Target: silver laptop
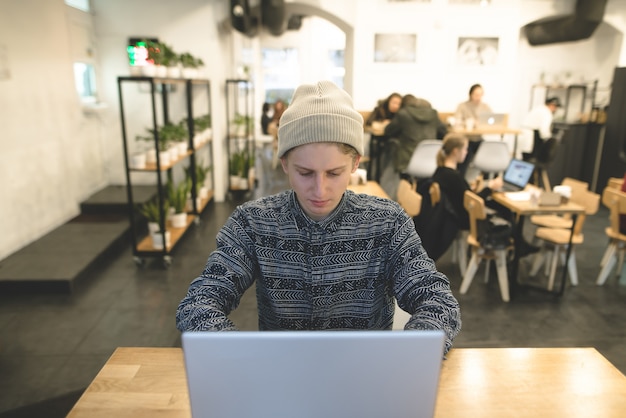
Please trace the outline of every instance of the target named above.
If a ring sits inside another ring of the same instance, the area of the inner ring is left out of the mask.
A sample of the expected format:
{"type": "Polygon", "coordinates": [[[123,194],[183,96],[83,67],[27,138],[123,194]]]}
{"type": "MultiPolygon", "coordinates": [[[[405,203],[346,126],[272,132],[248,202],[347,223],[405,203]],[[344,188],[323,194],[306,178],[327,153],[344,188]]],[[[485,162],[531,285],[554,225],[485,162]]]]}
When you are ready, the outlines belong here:
{"type": "Polygon", "coordinates": [[[274,418],[344,418],[349,417],[370,418],[397,418],[416,417],[431,418],[434,414],[444,343],[444,331],[360,331],[242,331],[220,332],[186,332],[182,334],[182,341],[192,413],[192,417],[231,418],[269,417],[274,418]]]}
{"type": "Polygon", "coordinates": [[[509,164],[503,175],[503,184],[502,191],[520,191],[524,189],[530,180],[535,167],[533,163],[517,159],[511,159],[509,164]]]}
{"type": "Polygon", "coordinates": [[[478,127],[506,127],[507,118],[507,114],[501,113],[497,113],[485,112],[479,114],[477,123],[478,127]]]}

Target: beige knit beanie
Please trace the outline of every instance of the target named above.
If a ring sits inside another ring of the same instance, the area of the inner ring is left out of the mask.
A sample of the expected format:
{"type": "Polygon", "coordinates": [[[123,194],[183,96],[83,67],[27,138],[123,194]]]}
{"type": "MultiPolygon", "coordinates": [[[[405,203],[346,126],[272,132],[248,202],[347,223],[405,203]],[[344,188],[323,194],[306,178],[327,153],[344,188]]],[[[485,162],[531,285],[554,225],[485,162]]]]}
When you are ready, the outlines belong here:
{"type": "Polygon", "coordinates": [[[295,147],[309,143],[328,142],[345,143],[355,148],[360,155],[364,155],[363,136],[363,118],[354,108],[351,97],[345,91],[329,81],[321,81],[314,85],[302,85],[297,88],[289,105],[280,119],[278,133],[278,157],[282,157],[286,152],[295,147]]]}

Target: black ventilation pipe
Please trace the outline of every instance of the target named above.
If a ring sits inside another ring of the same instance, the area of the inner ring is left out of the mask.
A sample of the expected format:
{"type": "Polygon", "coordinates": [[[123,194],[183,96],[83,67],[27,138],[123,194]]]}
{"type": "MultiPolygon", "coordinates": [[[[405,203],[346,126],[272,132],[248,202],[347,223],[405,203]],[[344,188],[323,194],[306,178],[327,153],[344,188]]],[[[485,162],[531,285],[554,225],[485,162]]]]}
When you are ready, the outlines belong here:
{"type": "Polygon", "coordinates": [[[270,34],[277,36],[282,35],[287,29],[287,23],[285,5],[284,0],[261,0],[261,18],[263,26],[266,27],[270,34]]]}
{"type": "Polygon", "coordinates": [[[530,45],[537,46],[565,42],[571,42],[586,39],[590,37],[602,22],[606,6],[608,0],[576,0],[575,10],[573,15],[561,15],[544,18],[527,24],[523,28],[530,45]]]}
{"type": "Polygon", "coordinates": [[[230,6],[231,24],[233,28],[249,37],[255,37],[258,33],[258,17],[252,14],[251,11],[248,0],[230,0],[230,6]]]}

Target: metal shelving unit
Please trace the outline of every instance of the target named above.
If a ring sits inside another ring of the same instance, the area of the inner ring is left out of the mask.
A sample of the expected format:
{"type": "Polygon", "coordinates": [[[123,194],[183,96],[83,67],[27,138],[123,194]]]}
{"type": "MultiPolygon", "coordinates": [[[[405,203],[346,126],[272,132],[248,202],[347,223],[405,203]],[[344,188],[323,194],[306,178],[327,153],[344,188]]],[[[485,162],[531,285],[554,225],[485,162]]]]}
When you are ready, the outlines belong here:
{"type": "Polygon", "coordinates": [[[204,140],[198,140],[200,133],[195,132],[194,113],[194,93],[206,94],[207,115],[211,115],[210,95],[211,91],[210,81],[205,79],[161,78],[140,76],[120,76],[118,80],[118,90],[127,187],[128,208],[131,231],[131,238],[134,260],[139,265],[143,265],[146,257],[160,257],[165,267],[171,265],[171,252],[182,237],[192,224],[199,222],[199,216],[213,196],[213,190],[210,190],[206,198],[200,200],[197,195],[197,180],[196,173],[198,153],[203,152],[207,154],[211,166],[213,165],[212,138],[205,133],[204,140]],[[156,161],[137,168],[131,164],[130,155],[129,127],[127,121],[127,112],[124,107],[125,86],[134,86],[137,90],[129,92],[135,95],[144,93],[147,85],[150,98],[151,127],[155,150],[159,150],[159,124],[172,123],[170,106],[174,103],[184,107],[188,141],[187,151],[170,161],[163,161],[160,152],[156,152],[156,161]],[[155,197],[158,203],[160,215],[160,232],[162,247],[155,247],[151,238],[145,231],[145,221],[138,212],[133,194],[134,175],[140,176],[155,175],[155,197]],[[191,198],[187,210],[187,221],[185,227],[173,227],[167,216],[165,203],[167,199],[165,187],[167,179],[174,182],[176,175],[182,173],[185,162],[191,179],[191,198]]]}
{"type": "Polygon", "coordinates": [[[229,176],[229,192],[245,192],[255,188],[255,147],[254,128],[255,124],[254,107],[254,89],[252,83],[245,79],[226,79],[227,141],[229,176]]]}

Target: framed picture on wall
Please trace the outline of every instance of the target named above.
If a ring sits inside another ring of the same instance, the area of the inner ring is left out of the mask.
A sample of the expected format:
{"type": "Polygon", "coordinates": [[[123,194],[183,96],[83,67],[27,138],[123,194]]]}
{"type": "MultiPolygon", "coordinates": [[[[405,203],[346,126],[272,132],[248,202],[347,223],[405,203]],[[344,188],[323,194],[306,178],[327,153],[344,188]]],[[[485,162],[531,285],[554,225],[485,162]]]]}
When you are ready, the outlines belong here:
{"type": "Polygon", "coordinates": [[[462,66],[479,67],[487,67],[494,66],[498,63],[499,45],[499,38],[495,37],[459,37],[457,47],[457,64],[462,66]]]}
{"type": "Polygon", "coordinates": [[[415,63],[417,52],[417,34],[375,34],[374,45],[374,62],[385,63],[415,63]]]}

